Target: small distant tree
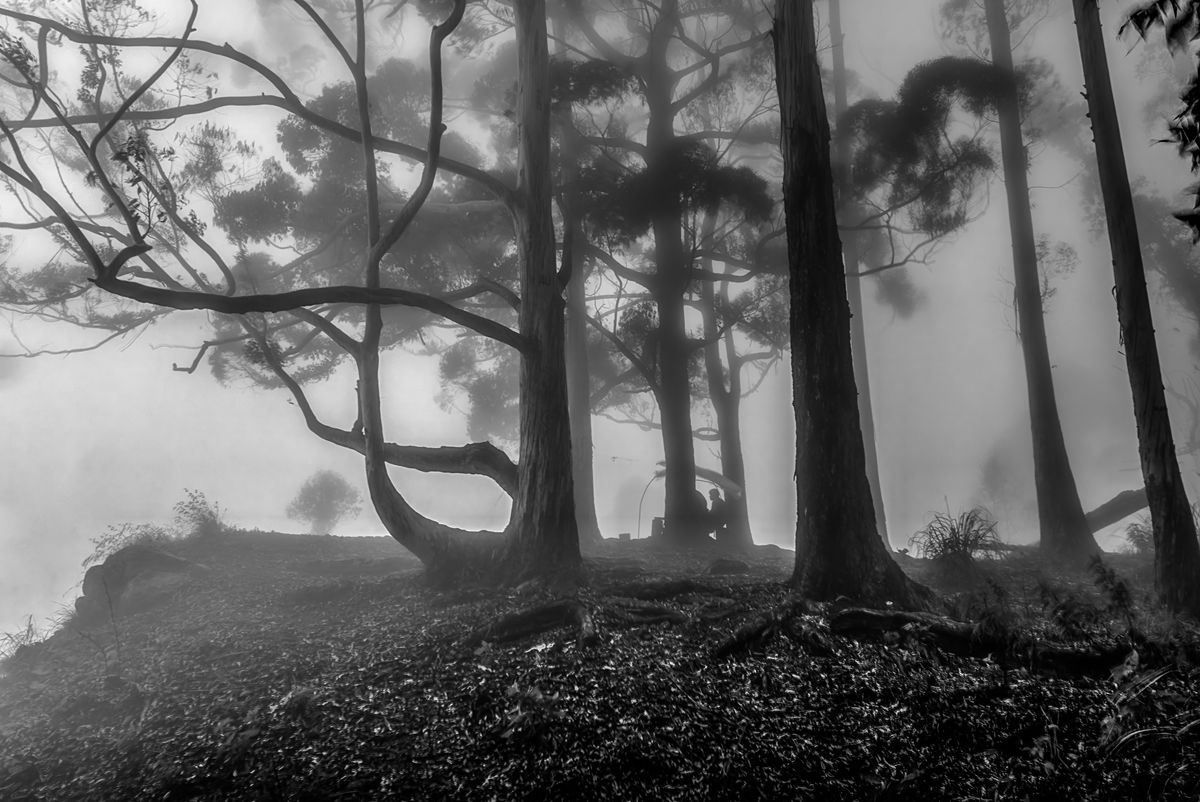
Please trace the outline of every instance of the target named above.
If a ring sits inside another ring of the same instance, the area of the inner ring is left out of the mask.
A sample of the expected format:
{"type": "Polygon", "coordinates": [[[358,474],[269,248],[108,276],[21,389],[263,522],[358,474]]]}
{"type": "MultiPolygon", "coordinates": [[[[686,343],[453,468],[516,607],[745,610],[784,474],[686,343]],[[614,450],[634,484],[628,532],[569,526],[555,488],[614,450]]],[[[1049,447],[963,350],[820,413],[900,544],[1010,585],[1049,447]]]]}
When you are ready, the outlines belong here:
{"type": "Polygon", "coordinates": [[[312,532],[329,532],[339,520],[357,514],[361,509],[361,496],[342,475],[329,470],[320,470],[307,479],[286,509],[288,518],[310,522],[312,532]]]}

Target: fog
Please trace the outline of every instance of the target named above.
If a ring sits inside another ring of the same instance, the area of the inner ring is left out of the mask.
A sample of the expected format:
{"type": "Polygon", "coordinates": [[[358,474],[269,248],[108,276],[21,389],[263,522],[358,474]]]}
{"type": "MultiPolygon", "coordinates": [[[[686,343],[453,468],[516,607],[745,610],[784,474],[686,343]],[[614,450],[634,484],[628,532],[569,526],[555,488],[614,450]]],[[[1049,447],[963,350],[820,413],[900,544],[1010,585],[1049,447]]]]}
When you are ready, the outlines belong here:
{"type": "MultiPolygon", "coordinates": [[[[192,375],[171,368],[189,362],[210,329],[203,313],[179,313],[145,331],[81,354],[0,359],[0,631],[12,630],[27,614],[43,620],[72,601],[92,539],[120,522],[168,521],[185,488],[199,490],[223,509],[229,525],[301,533],[305,525],[287,519],[283,511],[305,478],[323,467],[342,474],[366,496],[361,456],[314,438],[285,390],[217,384],[204,364],[192,375]]],[[[986,504],[999,519],[1001,536],[1012,542],[1037,541],[1025,379],[1013,315],[1012,264],[1001,176],[990,179],[975,220],[940,248],[928,264],[906,266],[922,301],[908,318],[877,298],[872,280],[864,281],[864,312],[883,492],[892,545],[900,549],[935,510],[986,504]]],[[[1048,144],[1035,150],[1030,176],[1036,228],[1076,249],[1078,266],[1056,281],[1046,316],[1059,410],[1085,510],[1140,482],[1129,388],[1119,347],[1108,245],[1080,194],[1094,166],[1048,144]]],[[[793,429],[788,368],[784,359],[742,407],[751,519],[755,541],[791,547],[794,537],[793,429]]],[[[1131,175],[1147,191],[1180,205],[1189,176],[1172,146],[1157,144],[1166,122],[1145,119],[1145,103],[1175,79],[1162,68],[1161,43],[1115,42],[1116,22],[1131,3],[1102,4],[1131,175]]],[[[868,93],[889,98],[911,65],[952,51],[935,33],[936,1],[843,0],[847,63],[868,93]]],[[[659,434],[596,416],[594,424],[597,511],[604,536],[648,535],[652,516],[662,515],[663,489],[653,474],[663,452],[659,434]]],[[[244,47],[315,94],[336,63],[313,55],[299,29],[303,21],[272,4],[205,3],[197,27],[200,36],[244,47]]],[[[469,441],[465,411],[442,403],[437,359],[394,349],[385,356],[384,406],[389,438],[420,445],[460,444],[469,441]]],[[[502,528],[508,514],[508,499],[488,480],[395,470],[393,474],[413,505],[433,518],[468,528],[502,528]]],[[[1150,276],[1166,383],[1183,388],[1194,371],[1196,325],[1150,276]]],[[[1062,5],[1024,42],[1021,53],[1049,59],[1072,97],[1082,85],[1069,4],[1062,5]]],[[[97,339],[59,324],[9,315],[13,328],[0,330],[0,353],[74,346],[97,339]]],[[[353,372],[344,367],[309,390],[315,407],[341,426],[354,419],[353,372]]],[[[45,257],[44,246],[16,230],[3,265],[18,271],[45,257]]],[[[427,28],[405,10],[392,31],[404,52],[422,55],[427,28]]],[[[219,116],[272,145],[275,116],[227,111],[219,116]]],[[[338,535],[385,535],[369,503],[358,516],[338,523],[338,535]]],[[[1183,455],[1181,464],[1192,500],[1200,489],[1196,455],[1183,455]]],[[[716,444],[699,442],[697,463],[719,469],[716,444]]],[[[1186,441],[1191,424],[1187,407],[1172,408],[1177,436],[1186,441]]],[[[1102,548],[1118,549],[1120,524],[1097,534],[1102,548]]],[[[178,13],[163,0],[163,30],[175,30],[178,13]]],[[[454,54],[449,75],[470,75],[473,68],[454,54]]],[[[471,138],[470,120],[449,120],[450,129],[471,138]]],[[[693,405],[696,426],[707,422],[704,398],[693,405]]],[[[6,197],[0,206],[9,220],[17,212],[6,197]]]]}

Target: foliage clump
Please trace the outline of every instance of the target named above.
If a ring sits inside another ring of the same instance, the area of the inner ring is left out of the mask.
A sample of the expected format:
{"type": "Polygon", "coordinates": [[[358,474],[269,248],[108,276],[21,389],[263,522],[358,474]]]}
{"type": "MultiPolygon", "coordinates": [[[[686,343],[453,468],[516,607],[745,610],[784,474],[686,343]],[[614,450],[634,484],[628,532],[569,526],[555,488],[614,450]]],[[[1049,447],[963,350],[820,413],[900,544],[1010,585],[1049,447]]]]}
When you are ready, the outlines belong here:
{"type": "Polygon", "coordinates": [[[154,523],[124,523],[109,525],[102,534],[92,540],[93,551],[82,561],[83,568],[102,562],[109,556],[124,548],[135,545],[158,545],[190,537],[214,537],[226,531],[227,527],[223,521],[223,511],[220,505],[209,501],[200,490],[185,489],[183,498],[173,506],[174,518],[171,526],[154,523]]]}
{"type": "Polygon", "coordinates": [[[329,532],[338,521],[357,514],[360,510],[361,494],[344,478],[332,470],[319,470],[307,479],[286,509],[289,518],[310,522],[312,532],[329,532]]]}
{"type": "Polygon", "coordinates": [[[1134,628],[1136,614],[1132,591],[1128,583],[1115,572],[1110,566],[1106,565],[1099,555],[1094,555],[1089,562],[1089,568],[1092,574],[1094,583],[1105,599],[1106,609],[1110,615],[1123,621],[1129,630],[1134,628]]]}
{"type": "Polygon", "coordinates": [[[169,527],[151,523],[127,523],[109,525],[101,535],[92,539],[93,550],[82,562],[83,567],[102,562],[110,555],[131,545],[149,545],[165,543],[176,538],[176,533],[169,527]]]}
{"type": "Polygon", "coordinates": [[[26,617],[25,623],[19,628],[10,632],[0,633],[0,661],[6,660],[23,647],[31,646],[44,640],[47,635],[36,623],[32,615],[26,617]]]}
{"type": "Polygon", "coordinates": [[[950,513],[935,513],[933,520],[910,538],[909,545],[921,555],[931,559],[954,558],[973,558],[980,555],[992,556],[1003,550],[1004,546],[997,534],[997,523],[985,508],[977,506],[955,516],[950,513]]]}
{"type": "Polygon", "coordinates": [[[1153,529],[1152,522],[1149,515],[1143,515],[1132,522],[1125,528],[1125,536],[1126,544],[1124,550],[1130,553],[1140,555],[1152,555],[1154,550],[1153,529]]]}
{"type": "Polygon", "coordinates": [[[223,520],[224,511],[218,503],[210,502],[202,491],[184,488],[185,497],[174,505],[174,526],[180,537],[212,537],[222,534],[227,528],[223,520]]]}

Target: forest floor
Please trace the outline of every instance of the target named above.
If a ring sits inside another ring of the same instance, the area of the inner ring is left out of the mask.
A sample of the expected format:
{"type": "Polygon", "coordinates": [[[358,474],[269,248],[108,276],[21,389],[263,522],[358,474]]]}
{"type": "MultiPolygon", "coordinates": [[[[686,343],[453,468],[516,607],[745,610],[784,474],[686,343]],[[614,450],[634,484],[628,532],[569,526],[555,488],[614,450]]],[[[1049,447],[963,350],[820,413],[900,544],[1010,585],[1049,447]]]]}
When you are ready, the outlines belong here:
{"type": "Polygon", "coordinates": [[[542,588],[438,590],[423,580],[419,565],[389,539],[316,537],[240,532],[170,543],[167,551],[201,565],[154,605],[87,629],[69,621],[46,642],[22,646],[0,668],[0,798],[60,800],[604,799],[865,799],[1196,799],[1200,781],[1200,718],[1193,628],[1166,620],[1148,601],[1149,558],[1109,554],[1107,578],[1055,573],[1024,550],[959,571],[901,555],[903,568],[945,594],[948,613],[1013,646],[990,657],[962,657],[942,649],[923,624],[873,636],[831,629],[837,606],[790,604],[786,587],[792,552],[763,546],[741,564],[654,550],[644,543],[610,543],[589,557],[591,584],[558,609],[542,588]],[[1053,672],[1029,658],[1047,640],[1086,649],[1095,644],[1122,647],[1118,666],[1053,672]],[[495,626],[499,616],[532,608],[550,611],[549,629],[526,636],[495,626]]]}

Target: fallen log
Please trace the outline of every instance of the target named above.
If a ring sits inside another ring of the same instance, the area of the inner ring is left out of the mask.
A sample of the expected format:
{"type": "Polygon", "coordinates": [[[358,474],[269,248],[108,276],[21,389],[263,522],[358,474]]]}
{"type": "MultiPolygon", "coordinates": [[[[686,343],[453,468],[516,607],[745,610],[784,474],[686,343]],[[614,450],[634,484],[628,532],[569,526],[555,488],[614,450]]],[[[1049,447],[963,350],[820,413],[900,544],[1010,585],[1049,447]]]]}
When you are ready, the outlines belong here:
{"type": "Polygon", "coordinates": [[[1086,514],[1085,519],[1091,532],[1094,533],[1131,515],[1140,511],[1148,506],[1148,501],[1144,487],[1123,491],[1086,514]]]}
{"type": "Polygon", "coordinates": [[[1129,644],[1121,642],[1075,645],[1046,642],[1012,632],[1004,633],[977,623],[963,622],[929,613],[853,608],[846,608],[831,615],[829,625],[833,633],[849,637],[876,636],[886,632],[907,632],[949,653],[972,658],[995,656],[1001,663],[1022,664],[1035,671],[1065,675],[1109,676],[1114,669],[1124,664],[1132,649],[1129,644]]]}

